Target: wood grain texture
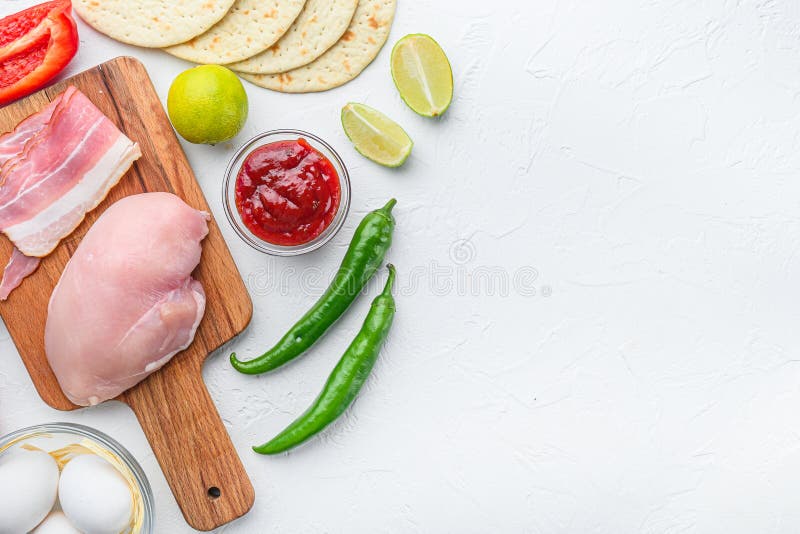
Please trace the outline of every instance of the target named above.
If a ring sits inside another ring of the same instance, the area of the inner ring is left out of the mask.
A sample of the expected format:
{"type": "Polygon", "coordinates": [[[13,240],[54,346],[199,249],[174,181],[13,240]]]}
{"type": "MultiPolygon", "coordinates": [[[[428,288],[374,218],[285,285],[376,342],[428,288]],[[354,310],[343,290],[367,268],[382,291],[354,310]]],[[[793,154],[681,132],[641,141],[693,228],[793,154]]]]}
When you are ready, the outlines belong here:
{"type": "MultiPolygon", "coordinates": [[[[193,276],[203,284],[207,298],[206,310],[192,345],[174,357],[167,365],[118,398],[134,410],[187,522],[198,530],[211,530],[246,513],[254,502],[254,491],[202,379],[201,370],[205,357],[246,328],[252,315],[252,302],[217,225],[212,219],[203,246],[202,259],[193,276]],[[211,487],[220,489],[220,497],[214,498],[208,493],[211,487]]],[[[209,208],[143,65],[134,58],[120,57],[84,72],[0,110],[0,131],[9,131],[26,116],[37,111],[72,84],[83,92],[130,138],[140,144],[143,155],[98,208],[42,262],[38,270],[23,282],[0,307],[0,313],[42,399],[52,407],[62,410],[78,409],[64,396],[46,359],[44,348],[44,330],[49,297],[66,263],[91,225],[107,207],[124,196],[150,191],[168,191],[177,195],[193,207],[210,212],[209,208]]],[[[0,241],[0,258],[8,258],[13,247],[6,238],[0,241]]]]}

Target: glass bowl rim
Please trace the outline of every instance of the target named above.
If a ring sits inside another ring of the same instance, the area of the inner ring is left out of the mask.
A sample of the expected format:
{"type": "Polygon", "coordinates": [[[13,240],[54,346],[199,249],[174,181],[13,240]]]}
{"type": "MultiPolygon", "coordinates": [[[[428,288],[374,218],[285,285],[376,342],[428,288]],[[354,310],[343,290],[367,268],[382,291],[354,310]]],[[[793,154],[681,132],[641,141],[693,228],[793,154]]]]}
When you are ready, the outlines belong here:
{"type": "Polygon", "coordinates": [[[25,439],[40,434],[49,434],[62,433],[76,435],[93,440],[105,447],[121,458],[123,462],[130,470],[141,492],[144,509],[142,529],[136,534],[150,534],[154,533],[155,515],[154,495],[148,479],[143,469],[132,453],[116,440],[107,434],[92,427],[77,423],[63,422],[54,422],[33,425],[15,430],[0,437],[0,447],[19,439],[25,439]]]}
{"type": "Polygon", "coordinates": [[[317,135],[307,131],[296,129],[275,129],[259,133],[243,143],[231,157],[225,171],[222,194],[223,209],[230,224],[241,240],[260,252],[276,256],[294,256],[307,253],[318,249],[335,237],[344,224],[350,208],[351,184],[348,169],[338,152],[327,142],[317,135]],[[315,238],[303,244],[290,246],[273,244],[259,238],[247,229],[236,208],[232,206],[231,188],[235,186],[235,181],[245,157],[255,149],[268,143],[269,137],[296,136],[304,138],[316,149],[322,148],[323,155],[331,161],[337,172],[341,194],[339,207],[333,219],[327,228],[315,238]],[[260,142],[259,146],[253,146],[260,142]]]}

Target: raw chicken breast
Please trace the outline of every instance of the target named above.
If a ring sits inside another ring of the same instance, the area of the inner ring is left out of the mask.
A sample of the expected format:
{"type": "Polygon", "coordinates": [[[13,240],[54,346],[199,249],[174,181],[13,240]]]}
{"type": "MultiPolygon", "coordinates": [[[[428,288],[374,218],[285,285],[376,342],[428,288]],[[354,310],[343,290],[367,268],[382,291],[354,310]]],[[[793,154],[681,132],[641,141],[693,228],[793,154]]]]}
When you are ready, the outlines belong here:
{"type": "Polygon", "coordinates": [[[45,345],[47,357],[63,391],[77,405],[92,405],[115,397],[167,363],[173,355],[189,346],[204,312],[205,296],[201,284],[190,276],[200,260],[202,239],[208,234],[207,214],[191,208],[176,196],[168,193],[145,193],[124,198],[108,208],[89,230],[67,265],[50,299],[45,332],[45,345]]]}

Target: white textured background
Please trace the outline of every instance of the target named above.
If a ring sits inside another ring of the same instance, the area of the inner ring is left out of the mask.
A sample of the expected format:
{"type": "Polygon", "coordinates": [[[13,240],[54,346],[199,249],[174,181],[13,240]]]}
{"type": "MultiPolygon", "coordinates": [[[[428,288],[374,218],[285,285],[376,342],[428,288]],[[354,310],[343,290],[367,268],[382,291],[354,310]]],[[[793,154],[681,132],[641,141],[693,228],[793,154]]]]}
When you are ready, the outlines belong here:
{"type": "MultiPolygon", "coordinates": [[[[271,437],[310,403],[360,323],[371,299],[362,297],[337,328],[304,359],[274,374],[256,378],[238,375],[226,362],[227,350],[209,359],[204,376],[256,488],[256,507],[220,533],[783,533],[800,531],[800,427],[800,334],[796,276],[800,263],[800,8],[796,0],[579,1],[575,0],[401,2],[388,46],[408,32],[428,32],[440,42],[454,64],[455,103],[441,121],[418,118],[400,101],[388,73],[389,46],[353,84],[319,95],[280,95],[246,84],[252,110],[244,131],[231,143],[214,147],[183,145],[254,297],[255,313],[251,328],[228,348],[252,357],[273,343],[314,300],[316,276],[331,277],[359,218],[394,194],[398,199],[396,240],[388,256],[402,272],[396,325],[366,388],[348,415],[313,443],[286,456],[265,459],[248,448],[271,437]],[[305,128],[331,141],[351,169],[355,196],[348,223],[332,245],[303,258],[271,259],[243,245],[228,226],[219,204],[223,169],[236,146],[259,131],[281,127],[305,128]],[[399,121],[417,142],[411,160],[399,171],[384,170],[357,155],[339,128],[339,108],[349,100],[369,103],[399,121]]],[[[144,466],[157,495],[158,533],[189,532],[132,412],[117,402],[67,415],[51,410],[38,397],[5,331],[0,346],[0,434],[35,422],[77,421],[106,431],[131,449],[144,466]]],[[[72,74],[123,53],[139,57],[148,68],[163,101],[172,78],[189,65],[165,54],[117,44],[81,24],[81,51],[68,70],[72,74]]],[[[34,2],[0,0],[3,15],[34,2]]]]}

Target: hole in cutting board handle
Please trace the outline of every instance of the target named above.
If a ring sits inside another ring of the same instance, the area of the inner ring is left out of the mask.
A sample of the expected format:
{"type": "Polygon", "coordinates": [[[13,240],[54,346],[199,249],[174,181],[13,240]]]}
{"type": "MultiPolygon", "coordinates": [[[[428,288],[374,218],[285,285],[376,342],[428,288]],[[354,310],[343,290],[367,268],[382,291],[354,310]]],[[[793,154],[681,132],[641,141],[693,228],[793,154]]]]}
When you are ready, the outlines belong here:
{"type": "Polygon", "coordinates": [[[208,496],[212,499],[216,499],[220,497],[221,495],[221,491],[217,486],[213,486],[209,488],[207,492],[208,496]]]}

